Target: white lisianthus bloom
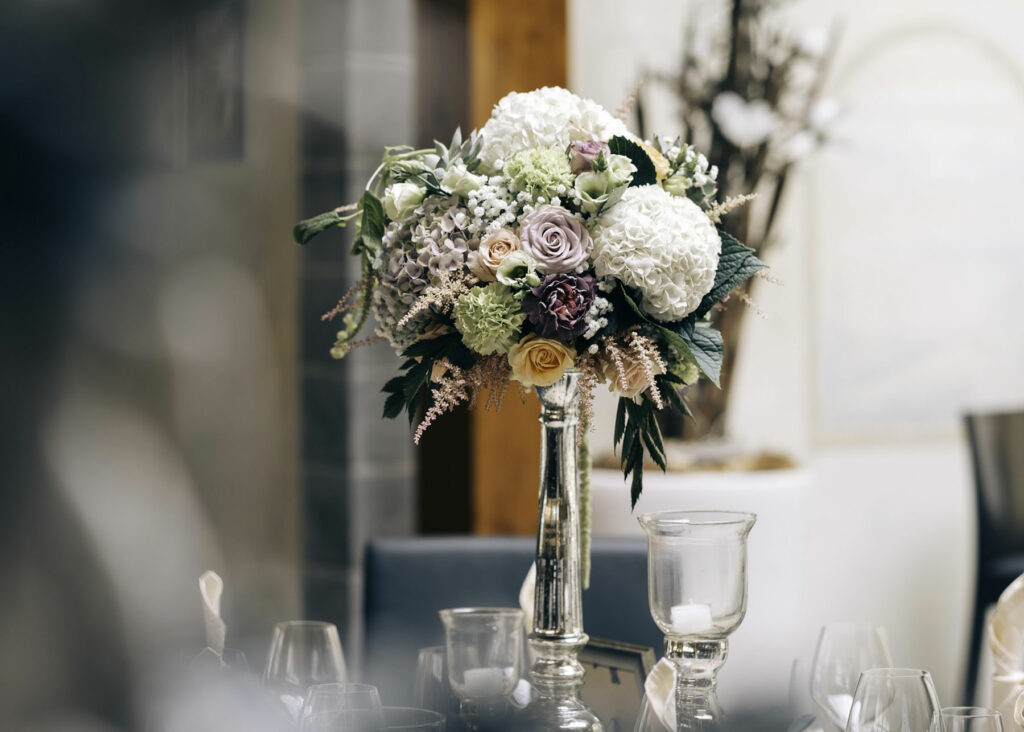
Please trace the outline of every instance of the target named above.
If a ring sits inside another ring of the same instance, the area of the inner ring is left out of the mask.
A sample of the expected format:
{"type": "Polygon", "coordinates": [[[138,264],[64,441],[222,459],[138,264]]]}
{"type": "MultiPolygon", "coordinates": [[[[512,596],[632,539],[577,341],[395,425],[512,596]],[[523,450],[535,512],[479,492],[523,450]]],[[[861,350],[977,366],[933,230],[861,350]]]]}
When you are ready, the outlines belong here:
{"type": "Polygon", "coordinates": [[[424,200],[425,190],[411,182],[392,183],[385,192],[382,203],[385,212],[390,219],[394,221],[400,220],[413,211],[424,200]]]}
{"type": "Polygon", "coordinates": [[[486,168],[496,171],[498,161],[504,162],[517,152],[539,148],[566,149],[571,141],[607,141],[616,135],[631,136],[624,123],[594,101],[581,98],[560,87],[545,87],[526,93],[509,93],[496,104],[490,118],[480,131],[484,142],[479,158],[486,168]]]}
{"type": "Polygon", "coordinates": [[[592,259],[598,277],[613,277],[642,293],[640,307],[655,319],[667,322],[679,320],[694,311],[713,285],[721,247],[720,237],[705,213],[688,198],[674,196],[657,186],[641,186],[627,189],[620,200],[600,216],[592,230],[592,259]]]}
{"type": "Polygon", "coordinates": [[[441,184],[447,191],[464,197],[468,197],[470,193],[478,189],[486,183],[487,179],[483,176],[470,173],[464,165],[460,165],[452,164],[445,172],[441,180],[441,184]]]}

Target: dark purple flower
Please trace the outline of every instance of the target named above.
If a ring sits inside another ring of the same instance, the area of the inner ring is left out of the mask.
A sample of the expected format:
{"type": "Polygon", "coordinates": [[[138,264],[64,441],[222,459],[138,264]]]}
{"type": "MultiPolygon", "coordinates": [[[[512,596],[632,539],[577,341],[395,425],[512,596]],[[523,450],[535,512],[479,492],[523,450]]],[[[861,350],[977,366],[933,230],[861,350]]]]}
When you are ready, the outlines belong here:
{"type": "Polygon", "coordinates": [[[523,309],[529,320],[536,328],[540,336],[547,338],[556,338],[563,341],[572,341],[587,330],[586,317],[592,306],[595,298],[595,278],[588,274],[557,273],[546,275],[540,284],[527,292],[523,301],[523,309]]]}
{"type": "Polygon", "coordinates": [[[572,173],[577,174],[591,170],[593,163],[602,154],[607,158],[610,154],[609,146],[605,143],[597,141],[572,141],[569,147],[569,160],[572,173]]]}

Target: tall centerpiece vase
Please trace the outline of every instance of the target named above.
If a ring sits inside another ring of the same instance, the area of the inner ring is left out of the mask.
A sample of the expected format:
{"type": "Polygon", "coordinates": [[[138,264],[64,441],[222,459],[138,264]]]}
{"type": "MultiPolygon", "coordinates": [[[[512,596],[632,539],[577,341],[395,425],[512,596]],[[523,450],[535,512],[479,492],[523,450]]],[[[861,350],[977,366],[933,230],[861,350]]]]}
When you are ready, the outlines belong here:
{"type": "Polygon", "coordinates": [[[533,661],[531,671],[533,698],[524,715],[524,730],[572,730],[602,732],[602,723],[578,697],[585,673],[577,655],[589,640],[583,629],[582,606],[579,474],[577,463],[577,439],[580,372],[569,370],[552,385],[535,387],[541,403],[542,436],[533,625],[528,641],[533,661]]]}

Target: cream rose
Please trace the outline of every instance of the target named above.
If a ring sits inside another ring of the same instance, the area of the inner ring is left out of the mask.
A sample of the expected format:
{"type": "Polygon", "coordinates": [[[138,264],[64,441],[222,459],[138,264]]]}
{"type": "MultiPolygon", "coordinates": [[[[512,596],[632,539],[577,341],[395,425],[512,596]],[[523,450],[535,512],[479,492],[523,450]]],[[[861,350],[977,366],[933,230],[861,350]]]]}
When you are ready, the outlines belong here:
{"type": "Polygon", "coordinates": [[[535,333],[525,337],[509,349],[508,358],[512,373],[512,378],[527,386],[549,386],[559,379],[567,368],[573,364],[576,354],[574,349],[557,341],[538,337],[535,333]]]}
{"type": "MultiPolygon", "coordinates": [[[[635,398],[652,386],[642,362],[633,355],[630,351],[623,349],[620,353],[621,372],[611,355],[606,355],[600,359],[599,366],[603,375],[609,381],[609,390],[627,398],[635,398]]],[[[650,364],[654,375],[660,374],[664,372],[662,368],[656,364],[650,364]]]]}
{"type": "Polygon", "coordinates": [[[504,259],[513,252],[521,250],[521,243],[518,237],[512,232],[506,229],[501,229],[486,237],[481,243],[477,251],[471,252],[468,256],[467,263],[471,272],[482,281],[491,282],[496,281],[496,275],[499,267],[504,259]]]}

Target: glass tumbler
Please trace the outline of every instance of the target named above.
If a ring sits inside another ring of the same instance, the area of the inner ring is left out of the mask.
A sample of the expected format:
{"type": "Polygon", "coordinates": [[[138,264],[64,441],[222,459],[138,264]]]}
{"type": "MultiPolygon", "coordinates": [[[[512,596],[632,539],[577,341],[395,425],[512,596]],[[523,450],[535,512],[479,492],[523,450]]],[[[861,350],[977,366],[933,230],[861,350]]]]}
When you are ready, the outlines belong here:
{"type": "Polygon", "coordinates": [[[460,702],[460,714],[472,729],[484,721],[504,716],[508,698],[520,680],[523,658],[523,610],[516,608],[453,608],[439,611],[446,633],[446,654],[449,684],[460,702]]]}
{"type": "Polygon", "coordinates": [[[1003,732],[1004,729],[1000,712],[993,709],[981,707],[960,706],[942,708],[940,712],[942,723],[942,732],[1003,732]]]}

